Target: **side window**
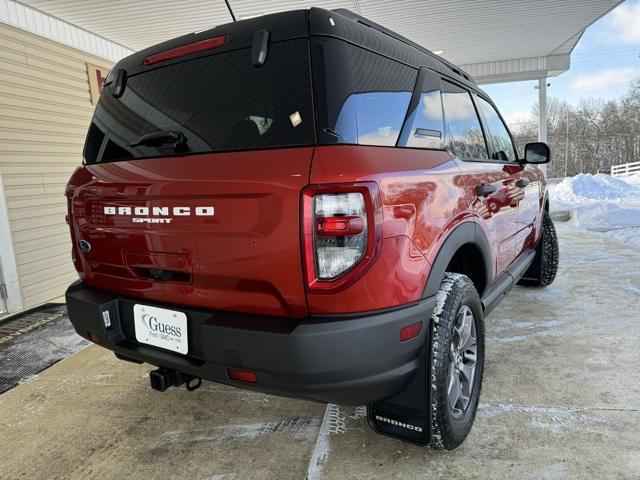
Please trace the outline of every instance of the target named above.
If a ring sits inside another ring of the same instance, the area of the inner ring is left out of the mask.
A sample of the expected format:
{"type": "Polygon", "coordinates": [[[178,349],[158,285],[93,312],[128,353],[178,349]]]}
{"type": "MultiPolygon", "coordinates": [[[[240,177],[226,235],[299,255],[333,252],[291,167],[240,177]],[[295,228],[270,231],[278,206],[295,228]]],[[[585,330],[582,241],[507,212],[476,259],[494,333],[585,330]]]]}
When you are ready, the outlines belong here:
{"type": "Polygon", "coordinates": [[[389,92],[380,91],[355,94],[346,101],[355,101],[356,120],[358,140],[357,144],[366,145],[395,146],[408,106],[411,96],[411,92],[389,92]]]}
{"type": "Polygon", "coordinates": [[[390,59],[336,39],[326,38],[316,38],[311,41],[314,69],[314,83],[316,87],[316,106],[320,143],[330,143],[395,146],[407,111],[417,76],[417,70],[390,59]]]}
{"type": "Polygon", "coordinates": [[[495,109],[492,105],[481,97],[477,97],[479,106],[485,120],[487,131],[493,141],[490,147],[490,158],[495,160],[512,161],[518,160],[511,137],[505,125],[495,109]]]}
{"type": "Polygon", "coordinates": [[[418,105],[408,118],[399,142],[399,146],[432,149],[443,149],[443,134],[444,130],[443,119],[442,103],[439,79],[427,73],[418,105]]]}
{"type": "Polygon", "coordinates": [[[454,154],[461,159],[488,159],[488,152],[480,122],[469,92],[462,88],[448,82],[443,81],[443,104],[450,137],[450,146],[454,154]]]}

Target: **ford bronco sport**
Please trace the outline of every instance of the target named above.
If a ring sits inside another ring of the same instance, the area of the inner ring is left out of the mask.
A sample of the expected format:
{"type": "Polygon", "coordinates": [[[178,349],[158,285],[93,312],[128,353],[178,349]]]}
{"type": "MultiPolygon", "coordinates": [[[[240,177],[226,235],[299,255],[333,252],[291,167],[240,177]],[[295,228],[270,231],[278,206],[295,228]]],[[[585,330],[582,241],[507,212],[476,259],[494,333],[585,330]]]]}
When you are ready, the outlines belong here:
{"type": "Polygon", "coordinates": [[[111,70],[88,132],[83,165],[76,170],[66,188],[74,264],[81,278],[65,293],[70,319],[78,333],[124,360],[155,365],[150,384],[159,391],[181,383],[196,389],[204,379],[273,394],[367,407],[370,426],[378,432],[436,448],[454,449],[468,435],[478,407],[484,360],[484,319],[516,283],[545,287],[554,280],[559,252],[543,175],[536,165],[550,160],[549,148],[543,143],[528,144],[522,157],[492,101],[466,72],[408,40],[349,11],[312,8],[249,19],[171,40],[124,58],[111,70]]]}

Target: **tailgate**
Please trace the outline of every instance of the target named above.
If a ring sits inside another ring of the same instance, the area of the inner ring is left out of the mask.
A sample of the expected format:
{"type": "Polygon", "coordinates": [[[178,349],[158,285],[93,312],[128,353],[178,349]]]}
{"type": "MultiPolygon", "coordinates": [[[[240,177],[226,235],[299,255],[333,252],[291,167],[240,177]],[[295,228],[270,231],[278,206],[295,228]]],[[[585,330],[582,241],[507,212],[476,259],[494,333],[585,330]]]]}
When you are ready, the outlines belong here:
{"type": "Polygon", "coordinates": [[[299,228],[299,201],[301,189],[307,184],[313,151],[312,147],[171,157],[90,165],[78,169],[70,181],[67,191],[76,265],[87,285],[127,296],[172,304],[224,310],[301,317],[307,313],[303,280],[299,228]]]}

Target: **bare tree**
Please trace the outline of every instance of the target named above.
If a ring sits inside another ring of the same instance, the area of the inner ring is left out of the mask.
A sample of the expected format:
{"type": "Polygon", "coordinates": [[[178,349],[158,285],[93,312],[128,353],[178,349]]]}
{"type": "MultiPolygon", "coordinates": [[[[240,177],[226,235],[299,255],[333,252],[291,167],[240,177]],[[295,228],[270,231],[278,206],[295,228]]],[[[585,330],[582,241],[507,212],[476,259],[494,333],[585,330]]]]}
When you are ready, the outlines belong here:
{"type": "MultiPolygon", "coordinates": [[[[636,161],[640,160],[640,78],[632,83],[629,91],[616,100],[587,99],[574,106],[555,98],[548,99],[548,142],[552,151],[552,162],[548,168],[548,176],[574,175],[578,173],[592,173],[609,171],[612,165],[636,161]]],[[[512,125],[512,130],[521,151],[525,144],[537,140],[537,132],[538,104],[532,107],[531,120],[512,125]]]]}

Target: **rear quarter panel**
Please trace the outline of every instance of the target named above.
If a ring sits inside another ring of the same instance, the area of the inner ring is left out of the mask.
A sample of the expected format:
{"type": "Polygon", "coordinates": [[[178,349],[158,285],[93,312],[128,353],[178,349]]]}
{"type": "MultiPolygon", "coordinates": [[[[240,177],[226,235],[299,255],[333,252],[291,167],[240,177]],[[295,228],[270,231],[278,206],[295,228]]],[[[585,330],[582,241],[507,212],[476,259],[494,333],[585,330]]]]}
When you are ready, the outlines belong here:
{"type": "Polygon", "coordinates": [[[380,257],[367,273],[353,285],[342,291],[330,294],[307,293],[309,312],[321,314],[360,312],[393,307],[420,300],[429,271],[429,267],[435,258],[440,244],[452,228],[460,222],[474,217],[469,210],[459,168],[453,156],[444,151],[361,146],[324,146],[316,148],[310,175],[310,184],[329,184],[350,182],[373,181],[378,184],[383,208],[383,245],[380,257]]]}

